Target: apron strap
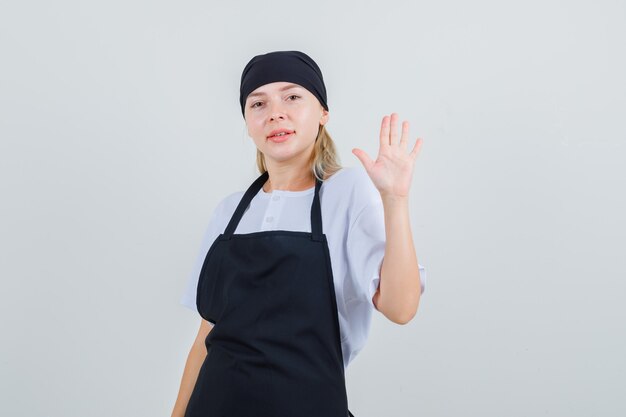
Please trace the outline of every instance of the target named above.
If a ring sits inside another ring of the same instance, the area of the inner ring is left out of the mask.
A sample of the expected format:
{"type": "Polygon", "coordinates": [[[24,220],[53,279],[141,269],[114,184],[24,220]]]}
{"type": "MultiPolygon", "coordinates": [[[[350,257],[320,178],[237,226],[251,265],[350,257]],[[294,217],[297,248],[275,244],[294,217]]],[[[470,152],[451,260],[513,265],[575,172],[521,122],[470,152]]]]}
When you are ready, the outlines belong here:
{"type": "Polygon", "coordinates": [[[322,227],[321,206],[320,204],[319,193],[322,183],[323,182],[316,178],[315,191],[311,209],[311,226],[312,240],[317,241],[321,241],[323,232],[322,227]]]}
{"type": "Polygon", "coordinates": [[[248,188],[240,201],[227,226],[224,233],[226,239],[230,239],[243,215],[250,203],[252,199],[262,187],[267,180],[269,176],[268,172],[266,171],[257,178],[248,188]]]}

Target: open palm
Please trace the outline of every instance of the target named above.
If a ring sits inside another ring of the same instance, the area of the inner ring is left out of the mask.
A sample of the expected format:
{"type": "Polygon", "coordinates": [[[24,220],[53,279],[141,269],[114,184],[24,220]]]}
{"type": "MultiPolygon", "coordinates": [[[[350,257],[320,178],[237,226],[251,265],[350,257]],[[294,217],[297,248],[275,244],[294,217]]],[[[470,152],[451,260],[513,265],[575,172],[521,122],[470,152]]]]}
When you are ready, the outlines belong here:
{"type": "Polygon", "coordinates": [[[397,128],[398,116],[395,112],[390,116],[383,116],[380,133],[380,147],[376,160],[372,160],[365,151],[355,147],[352,152],[361,162],[372,181],[382,196],[404,197],[408,196],[415,160],[421,148],[422,139],[417,139],[410,153],[407,153],[407,146],[409,138],[409,121],[402,122],[402,131],[399,141],[397,128]]]}

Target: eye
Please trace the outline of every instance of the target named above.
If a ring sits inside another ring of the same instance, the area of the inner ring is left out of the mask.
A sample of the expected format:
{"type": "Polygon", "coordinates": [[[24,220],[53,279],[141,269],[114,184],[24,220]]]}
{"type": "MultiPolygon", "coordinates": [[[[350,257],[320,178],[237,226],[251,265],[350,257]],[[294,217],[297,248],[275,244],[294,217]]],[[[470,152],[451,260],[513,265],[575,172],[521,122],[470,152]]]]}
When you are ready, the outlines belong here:
{"type": "Polygon", "coordinates": [[[255,105],[263,103],[259,101],[258,101],[253,103],[250,106],[250,108],[252,108],[259,107],[255,105]]]}
{"type": "Polygon", "coordinates": [[[290,95],[289,98],[295,97],[296,98],[300,98],[300,96],[296,95],[290,95]]]}

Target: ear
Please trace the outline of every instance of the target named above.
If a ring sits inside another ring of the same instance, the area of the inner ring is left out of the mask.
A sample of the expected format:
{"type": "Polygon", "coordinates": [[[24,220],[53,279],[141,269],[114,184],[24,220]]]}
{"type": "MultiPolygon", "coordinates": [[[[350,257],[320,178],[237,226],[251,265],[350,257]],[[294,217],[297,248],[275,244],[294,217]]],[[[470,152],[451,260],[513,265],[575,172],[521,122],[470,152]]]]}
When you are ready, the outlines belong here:
{"type": "Polygon", "coordinates": [[[324,125],[328,122],[329,116],[329,111],[328,111],[322,107],[321,110],[322,111],[320,119],[320,125],[324,125]]]}

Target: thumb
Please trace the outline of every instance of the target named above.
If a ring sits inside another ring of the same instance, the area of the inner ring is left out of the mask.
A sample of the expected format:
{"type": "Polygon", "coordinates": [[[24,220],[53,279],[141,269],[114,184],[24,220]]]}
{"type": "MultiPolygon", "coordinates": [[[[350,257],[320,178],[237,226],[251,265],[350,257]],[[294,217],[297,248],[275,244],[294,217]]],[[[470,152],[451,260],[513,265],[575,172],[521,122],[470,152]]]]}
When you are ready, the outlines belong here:
{"type": "Polygon", "coordinates": [[[361,162],[366,170],[368,172],[370,168],[373,163],[373,162],[366,152],[358,148],[354,148],[353,147],[352,152],[361,162]]]}

